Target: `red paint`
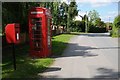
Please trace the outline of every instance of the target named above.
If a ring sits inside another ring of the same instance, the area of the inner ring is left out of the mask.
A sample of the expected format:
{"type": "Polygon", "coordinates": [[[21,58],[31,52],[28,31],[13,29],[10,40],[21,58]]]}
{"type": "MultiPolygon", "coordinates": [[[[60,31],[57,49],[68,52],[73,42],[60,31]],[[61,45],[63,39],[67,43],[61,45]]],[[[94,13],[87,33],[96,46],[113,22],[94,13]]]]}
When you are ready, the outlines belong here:
{"type": "Polygon", "coordinates": [[[7,24],[6,28],[5,26],[6,39],[8,43],[15,43],[16,44],[20,42],[20,25],[16,23],[11,23],[13,24],[7,24]]]}
{"type": "Polygon", "coordinates": [[[29,11],[29,30],[30,46],[30,55],[33,57],[46,57],[50,55],[51,53],[51,21],[52,17],[51,19],[51,14],[49,10],[45,8],[37,7],[33,8],[29,11]]]}

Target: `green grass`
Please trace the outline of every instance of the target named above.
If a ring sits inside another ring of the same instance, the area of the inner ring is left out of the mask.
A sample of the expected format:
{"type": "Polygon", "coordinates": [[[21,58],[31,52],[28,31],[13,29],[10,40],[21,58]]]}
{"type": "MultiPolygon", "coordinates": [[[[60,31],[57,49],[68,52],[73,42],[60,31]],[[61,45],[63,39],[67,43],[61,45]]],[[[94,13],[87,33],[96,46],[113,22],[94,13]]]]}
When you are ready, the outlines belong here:
{"type": "Polygon", "coordinates": [[[3,55],[2,68],[2,78],[31,78],[38,77],[37,74],[42,72],[46,69],[47,69],[49,65],[53,63],[54,59],[50,58],[45,58],[33,59],[30,57],[29,56],[29,45],[23,45],[23,46],[18,48],[17,46],[16,51],[16,62],[17,70],[15,71],[14,72],[12,60],[12,54],[10,50],[9,53],[5,53],[5,55],[3,55]]]}
{"type": "Polygon", "coordinates": [[[3,68],[2,74],[4,75],[1,77],[6,78],[34,78],[38,77],[37,74],[43,72],[48,66],[49,65],[53,62],[53,59],[48,58],[42,59],[36,59],[34,60],[30,58],[28,58],[26,59],[22,60],[24,59],[19,60],[22,62],[17,62],[17,70],[15,71],[14,72],[13,67],[14,66],[10,65],[4,68],[7,68],[5,69],[3,68]]]}
{"type": "MultiPolygon", "coordinates": [[[[24,44],[26,45],[22,45],[18,47],[16,47],[16,61],[17,69],[15,72],[13,68],[12,58],[12,54],[11,49],[3,51],[4,52],[2,63],[2,78],[36,78],[41,76],[38,76],[38,73],[42,73],[45,70],[54,62],[54,58],[41,58],[33,59],[30,57],[29,56],[29,44],[24,44]]],[[[65,49],[67,46],[67,44],[70,38],[74,35],[76,34],[61,34],[63,35],[54,36],[52,40],[52,51],[53,55],[57,55],[59,57],[65,49]]]]}
{"type": "Polygon", "coordinates": [[[64,34],[60,35],[53,37],[52,44],[52,53],[57,56],[60,55],[62,55],[63,52],[67,46],[68,42],[73,35],[76,35],[74,34],[64,34]]]}

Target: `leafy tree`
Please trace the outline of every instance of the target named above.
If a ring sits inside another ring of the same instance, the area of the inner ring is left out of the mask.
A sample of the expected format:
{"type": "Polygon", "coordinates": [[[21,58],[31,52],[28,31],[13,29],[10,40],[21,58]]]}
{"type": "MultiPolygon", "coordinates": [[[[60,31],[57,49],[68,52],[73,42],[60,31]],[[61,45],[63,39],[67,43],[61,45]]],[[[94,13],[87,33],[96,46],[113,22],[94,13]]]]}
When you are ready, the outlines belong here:
{"type": "Polygon", "coordinates": [[[64,25],[69,26],[68,29],[70,26],[71,23],[72,25],[73,19],[78,13],[77,8],[77,6],[75,0],[71,1],[69,5],[64,2],[63,3],[57,2],[35,2],[37,3],[28,2],[22,3],[24,2],[8,2],[10,3],[4,2],[2,4],[2,22],[3,22],[2,26],[4,27],[7,25],[5,24],[12,23],[20,23],[21,29],[21,31],[25,32],[28,31],[28,13],[30,8],[33,7],[45,7],[51,10],[52,17],[52,21],[54,25],[64,25]]]}
{"type": "Polygon", "coordinates": [[[95,26],[96,23],[95,22],[99,17],[100,16],[98,12],[95,10],[91,11],[88,13],[88,15],[90,18],[90,22],[94,24],[95,26]]]}
{"type": "Polygon", "coordinates": [[[2,19],[3,23],[2,21],[3,32],[4,30],[4,26],[5,28],[6,24],[11,23],[20,23],[20,26],[22,27],[20,27],[22,32],[24,32],[28,31],[28,24],[27,26],[28,22],[28,12],[31,7],[36,6],[36,7],[39,6],[39,3],[34,3],[28,2],[22,3],[24,2],[3,2],[2,5],[2,12],[3,16],[2,14],[2,19]]]}
{"type": "Polygon", "coordinates": [[[99,18],[98,17],[95,21],[95,26],[99,26],[98,27],[100,26],[101,19],[99,18]]]}
{"type": "Polygon", "coordinates": [[[105,26],[105,25],[104,21],[101,21],[101,18],[97,18],[95,21],[95,26],[100,27],[100,28],[105,26]]]}
{"type": "Polygon", "coordinates": [[[114,25],[116,28],[120,28],[120,15],[118,16],[114,19],[114,25]]]}
{"type": "Polygon", "coordinates": [[[53,20],[53,23],[56,25],[60,24],[59,23],[60,16],[59,5],[61,3],[57,2],[55,2],[54,1],[52,10],[52,14],[53,18],[52,16],[53,20]]]}
{"type": "MultiPolygon", "coordinates": [[[[113,37],[120,37],[120,13],[118,16],[117,15],[115,19],[114,19],[112,31],[111,33],[113,37]]],[[[120,9],[120,0],[118,3],[119,8],[118,6],[119,11],[120,9]]]]}
{"type": "Polygon", "coordinates": [[[67,28],[68,26],[67,31],[69,31],[69,28],[74,18],[74,17],[78,15],[77,5],[75,1],[76,0],[71,0],[71,1],[68,7],[68,13],[67,17],[68,15],[67,20],[67,28]]]}
{"type": "Polygon", "coordinates": [[[64,1],[62,4],[61,2],[60,9],[60,20],[61,24],[60,22],[61,25],[66,25],[67,27],[66,22],[67,24],[67,14],[68,6],[64,1]]]}
{"type": "Polygon", "coordinates": [[[112,33],[111,33],[113,37],[120,37],[119,30],[120,32],[120,15],[118,15],[114,20],[112,31],[112,33]]]}
{"type": "Polygon", "coordinates": [[[101,21],[100,24],[101,27],[105,27],[105,25],[104,21],[101,21]]]}

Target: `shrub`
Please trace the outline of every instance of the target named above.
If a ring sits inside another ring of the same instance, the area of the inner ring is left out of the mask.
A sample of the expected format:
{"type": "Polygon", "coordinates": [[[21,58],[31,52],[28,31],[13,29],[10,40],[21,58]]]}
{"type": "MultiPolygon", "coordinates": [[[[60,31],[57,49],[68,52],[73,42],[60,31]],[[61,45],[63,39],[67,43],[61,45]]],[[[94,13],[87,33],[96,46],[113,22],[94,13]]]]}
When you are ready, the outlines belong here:
{"type": "Polygon", "coordinates": [[[70,26],[70,31],[75,32],[85,32],[85,22],[83,21],[75,21],[71,23],[70,25],[71,27],[70,26]]]}
{"type": "Polygon", "coordinates": [[[119,30],[120,32],[120,15],[118,15],[114,20],[112,32],[112,37],[120,37],[119,30]]]}
{"type": "Polygon", "coordinates": [[[92,33],[105,33],[106,32],[106,28],[102,28],[91,26],[89,28],[89,32],[92,33]]]}

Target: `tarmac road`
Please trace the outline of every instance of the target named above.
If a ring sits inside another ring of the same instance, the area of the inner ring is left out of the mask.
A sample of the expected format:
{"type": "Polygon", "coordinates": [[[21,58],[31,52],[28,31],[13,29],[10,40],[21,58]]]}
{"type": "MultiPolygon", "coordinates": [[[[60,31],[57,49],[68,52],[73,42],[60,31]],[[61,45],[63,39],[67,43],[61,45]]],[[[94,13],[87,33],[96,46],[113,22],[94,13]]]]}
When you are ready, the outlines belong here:
{"type": "MultiPolygon", "coordinates": [[[[91,33],[87,34],[84,34],[78,35],[70,39],[67,49],[65,50],[63,55],[62,56],[55,59],[56,60],[53,65],[50,66],[44,73],[40,74],[37,75],[39,75],[47,78],[118,78],[118,72],[119,74],[118,67],[118,48],[119,50],[118,43],[118,39],[116,38],[111,38],[108,33],[91,33]]],[[[111,79],[107,79],[109,80],[111,79]]]]}

